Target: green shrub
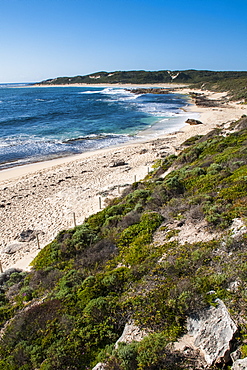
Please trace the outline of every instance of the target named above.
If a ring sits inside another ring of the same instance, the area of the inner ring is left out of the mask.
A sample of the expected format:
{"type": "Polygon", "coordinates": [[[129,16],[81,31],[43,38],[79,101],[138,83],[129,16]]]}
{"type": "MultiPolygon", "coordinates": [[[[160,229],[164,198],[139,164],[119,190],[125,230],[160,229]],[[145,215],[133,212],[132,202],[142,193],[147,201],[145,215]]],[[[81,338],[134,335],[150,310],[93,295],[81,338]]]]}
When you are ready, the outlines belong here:
{"type": "Polygon", "coordinates": [[[156,334],[151,334],[143,339],[138,346],[138,353],[137,357],[138,367],[139,370],[158,368],[165,365],[166,361],[166,345],[169,343],[163,333],[154,333],[156,334]]]}
{"type": "Polygon", "coordinates": [[[184,189],[182,182],[180,180],[178,175],[174,175],[173,177],[168,178],[165,182],[166,189],[174,196],[174,195],[178,195],[183,193],[184,189]]]}
{"type": "Polygon", "coordinates": [[[76,270],[70,270],[61,278],[57,286],[56,298],[60,298],[69,297],[76,291],[77,287],[79,287],[80,286],[83,279],[83,275],[81,274],[76,270]]]}
{"type": "Polygon", "coordinates": [[[199,139],[203,137],[203,135],[198,135],[194,136],[188,139],[184,142],[181,144],[185,146],[190,146],[196,143],[199,139]]]}
{"type": "Polygon", "coordinates": [[[141,217],[140,222],[137,224],[132,225],[123,231],[120,236],[118,240],[118,245],[120,248],[127,245],[131,244],[135,239],[136,238],[141,236],[146,233],[148,238],[151,238],[152,233],[156,230],[161,223],[163,219],[161,215],[155,212],[146,212],[148,213],[143,213],[141,217]]]}
{"type": "Polygon", "coordinates": [[[30,369],[50,370],[92,368],[99,356],[108,362],[108,369],[121,370],[125,369],[142,370],[198,368],[194,359],[187,360],[172,351],[171,343],[185,332],[187,315],[214,304],[216,297],[223,299],[240,328],[242,336],[239,340],[242,344],[247,332],[243,314],[247,309],[246,293],[247,271],[246,235],[235,237],[228,228],[234,218],[247,219],[247,153],[246,148],[247,136],[245,128],[240,131],[225,136],[217,129],[203,137],[191,140],[191,145],[177,157],[171,156],[157,163],[157,169],[142,182],[137,182],[128,188],[120,198],[110,201],[108,207],[87,219],[84,225],[59,233],[55,240],[42,250],[33,262],[34,269],[29,273],[13,273],[5,279],[7,275],[1,275],[0,306],[0,322],[2,327],[9,320],[0,342],[0,369],[30,369]],[[166,233],[157,234],[153,244],[153,234],[163,222],[162,231],[170,230],[166,237],[175,236],[184,222],[195,222],[208,220],[208,231],[219,229],[216,240],[182,245],[177,241],[170,242],[165,237],[166,233]],[[113,347],[130,318],[138,325],[151,333],[139,343],[121,344],[116,351],[113,347]],[[172,165],[172,170],[165,178],[156,178],[172,165]],[[236,291],[229,288],[233,282],[237,282],[236,291]]]}
{"type": "Polygon", "coordinates": [[[28,301],[32,300],[33,296],[33,290],[28,286],[24,286],[20,291],[20,296],[23,301],[28,301]]]}
{"type": "Polygon", "coordinates": [[[208,173],[211,175],[215,175],[222,170],[222,166],[221,165],[216,163],[212,163],[209,167],[208,169],[208,173]]]}
{"type": "Polygon", "coordinates": [[[124,370],[132,370],[137,368],[137,343],[134,342],[129,344],[121,343],[118,344],[118,348],[116,352],[116,356],[120,363],[121,368],[124,370]]]}

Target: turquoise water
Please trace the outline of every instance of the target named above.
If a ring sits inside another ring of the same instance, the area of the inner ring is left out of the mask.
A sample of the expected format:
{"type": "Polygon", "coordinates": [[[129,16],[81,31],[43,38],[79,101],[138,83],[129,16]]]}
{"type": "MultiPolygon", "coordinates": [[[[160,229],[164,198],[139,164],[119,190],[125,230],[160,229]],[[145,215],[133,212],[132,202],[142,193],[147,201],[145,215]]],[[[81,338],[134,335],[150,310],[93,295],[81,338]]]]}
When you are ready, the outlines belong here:
{"type": "Polygon", "coordinates": [[[162,95],[150,94],[136,95],[122,88],[64,87],[33,87],[0,85],[0,169],[47,159],[74,154],[127,142],[142,136],[150,127],[165,131],[176,130],[183,120],[183,112],[179,109],[188,104],[183,96],[175,94],[168,94],[162,95]]]}

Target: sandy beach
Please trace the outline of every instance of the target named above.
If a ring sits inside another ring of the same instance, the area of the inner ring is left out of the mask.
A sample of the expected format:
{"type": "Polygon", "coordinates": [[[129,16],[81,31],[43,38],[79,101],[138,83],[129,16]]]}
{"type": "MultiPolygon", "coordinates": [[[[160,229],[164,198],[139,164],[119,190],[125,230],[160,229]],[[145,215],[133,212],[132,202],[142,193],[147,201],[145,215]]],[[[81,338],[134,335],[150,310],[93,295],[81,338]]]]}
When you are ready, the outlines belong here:
{"type": "MultiPolygon", "coordinates": [[[[194,126],[186,125],[177,132],[165,135],[156,139],[148,139],[119,146],[78,155],[0,171],[0,259],[2,263],[3,270],[13,267],[24,269],[29,269],[29,264],[39,251],[43,247],[54,239],[58,232],[64,229],[73,227],[75,220],[77,225],[81,224],[86,217],[100,210],[100,202],[102,209],[107,203],[107,199],[117,196],[122,192],[124,188],[135,181],[141,180],[152,168],[153,163],[158,159],[173,153],[179,153],[182,143],[188,138],[197,134],[205,134],[218,125],[231,122],[238,119],[247,112],[247,106],[232,102],[227,102],[223,100],[219,107],[200,107],[192,104],[188,109],[188,115],[196,113],[203,124],[194,126]]],[[[207,91],[193,90],[194,92],[203,93],[207,98],[217,100],[225,98],[225,93],[214,93],[207,91]]],[[[176,92],[187,94],[192,90],[180,87],[176,92]]]]}

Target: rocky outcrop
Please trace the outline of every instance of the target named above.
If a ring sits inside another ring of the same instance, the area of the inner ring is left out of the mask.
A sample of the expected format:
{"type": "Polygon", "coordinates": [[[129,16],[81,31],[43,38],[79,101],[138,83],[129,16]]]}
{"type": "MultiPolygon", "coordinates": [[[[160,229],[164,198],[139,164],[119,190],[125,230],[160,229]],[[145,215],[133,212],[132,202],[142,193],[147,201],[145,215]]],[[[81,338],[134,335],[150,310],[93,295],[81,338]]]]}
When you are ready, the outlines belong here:
{"type": "MultiPolygon", "coordinates": [[[[174,351],[183,351],[185,355],[189,350],[196,354],[197,359],[200,363],[202,368],[214,365],[222,366],[232,361],[231,354],[233,351],[233,341],[238,329],[237,327],[231,318],[227,309],[223,302],[219,299],[216,299],[215,303],[216,305],[203,310],[196,314],[190,316],[187,321],[187,325],[188,333],[181,338],[178,342],[174,343],[174,351]]],[[[142,330],[131,321],[125,325],[123,333],[116,343],[114,348],[117,348],[119,342],[129,343],[136,341],[140,341],[150,333],[142,330]]],[[[104,370],[106,365],[103,363],[99,363],[92,370],[104,370]]],[[[241,366],[247,364],[242,360],[238,360],[234,362],[234,366],[241,366]]],[[[233,370],[239,370],[246,369],[247,367],[234,367],[233,370]]]]}
{"type": "Polygon", "coordinates": [[[231,233],[231,237],[235,239],[236,239],[240,237],[244,234],[247,233],[247,227],[243,221],[243,220],[239,218],[234,218],[232,224],[230,228],[231,233]]]}
{"type": "MultiPolygon", "coordinates": [[[[121,336],[117,341],[115,344],[115,348],[118,348],[118,343],[122,342],[125,343],[130,343],[134,341],[141,341],[144,337],[148,335],[148,333],[146,331],[142,330],[131,321],[127,322],[129,323],[126,323],[125,327],[121,336]]],[[[99,363],[91,370],[105,370],[105,369],[107,365],[104,363],[99,363]]]]}
{"type": "Polygon", "coordinates": [[[231,318],[227,309],[223,302],[218,299],[214,302],[218,305],[216,307],[210,306],[210,308],[204,310],[198,314],[189,317],[187,326],[189,335],[193,337],[195,347],[199,348],[203,355],[208,365],[219,364],[226,364],[231,360],[230,355],[232,351],[232,343],[237,332],[237,327],[231,318]]]}
{"type": "Polygon", "coordinates": [[[247,368],[247,357],[246,357],[241,360],[239,360],[235,361],[233,365],[231,370],[246,370],[247,368]]]}
{"type": "Polygon", "coordinates": [[[106,366],[106,364],[105,363],[101,363],[101,362],[97,364],[92,370],[105,370],[106,366]]]}
{"type": "Polygon", "coordinates": [[[218,107],[222,106],[222,101],[214,99],[208,99],[204,94],[196,93],[195,92],[190,94],[191,98],[193,99],[195,104],[200,107],[218,107]]]}
{"type": "Polygon", "coordinates": [[[24,230],[18,235],[17,235],[16,239],[20,242],[29,242],[35,239],[38,234],[43,233],[40,231],[33,230],[29,229],[26,229],[28,230],[24,230]]]}
{"type": "Polygon", "coordinates": [[[12,243],[10,244],[3,249],[2,252],[8,254],[13,254],[20,250],[23,246],[21,243],[12,243]]]}
{"type": "Polygon", "coordinates": [[[121,161],[115,161],[109,166],[111,167],[115,167],[124,166],[128,164],[129,163],[127,163],[123,160],[119,160],[121,161]]]}
{"type": "Polygon", "coordinates": [[[124,330],[121,336],[117,341],[115,345],[116,349],[118,347],[118,343],[122,342],[126,343],[130,343],[134,341],[141,341],[144,337],[148,335],[148,334],[146,331],[142,330],[131,321],[127,322],[129,323],[126,323],[124,330]]]}
{"type": "Polygon", "coordinates": [[[189,124],[190,125],[198,125],[203,124],[201,121],[193,119],[187,119],[185,123],[189,124]]]}
{"type": "Polygon", "coordinates": [[[137,88],[135,89],[126,89],[126,91],[133,93],[137,95],[144,94],[167,94],[171,93],[171,91],[167,89],[163,88],[137,88]]]}
{"type": "Polygon", "coordinates": [[[232,367],[231,370],[246,370],[247,368],[247,358],[243,358],[245,359],[240,359],[234,362],[232,367]]]}

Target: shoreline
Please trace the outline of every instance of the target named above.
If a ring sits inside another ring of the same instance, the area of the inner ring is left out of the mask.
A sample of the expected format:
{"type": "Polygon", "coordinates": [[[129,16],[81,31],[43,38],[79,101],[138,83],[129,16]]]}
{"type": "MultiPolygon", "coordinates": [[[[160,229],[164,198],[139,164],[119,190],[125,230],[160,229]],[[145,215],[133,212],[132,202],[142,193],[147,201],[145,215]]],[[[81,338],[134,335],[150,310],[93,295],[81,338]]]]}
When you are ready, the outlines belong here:
{"type": "Polygon", "coordinates": [[[66,84],[41,84],[37,83],[39,84],[35,84],[27,86],[19,86],[22,87],[97,87],[95,88],[103,87],[101,88],[109,87],[113,87],[130,88],[128,87],[137,88],[154,88],[152,87],[169,88],[173,89],[176,88],[184,88],[188,87],[188,84],[179,84],[165,83],[161,83],[153,84],[155,83],[146,84],[142,84],[122,83],[113,83],[115,84],[107,83],[96,83],[88,84],[84,83],[66,84]]]}
{"type": "MultiPolygon", "coordinates": [[[[218,108],[196,107],[193,103],[186,109],[186,113],[200,115],[199,119],[203,124],[195,126],[186,125],[176,132],[162,135],[156,138],[143,137],[141,141],[126,143],[112,147],[86,152],[76,155],[11,168],[0,171],[0,230],[1,234],[0,247],[0,258],[4,270],[13,267],[27,270],[30,263],[39,251],[35,234],[38,233],[41,248],[53,240],[59,231],[74,227],[74,216],[78,225],[82,223],[86,217],[100,210],[99,197],[101,197],[102,209],[107,203],[107,199],[118,196],[126,186],[145,177],[155,161],[170,154],[178,154],[181,149],[181,144],[190,137],[199,134],[205,134],[221,124],[231,122],[240,118],[243,114],[247,114],[247,107],[233,102],[225,102],[218,108]],[[34,231],[30,239],[23,241],[21,237],[22,232],[27,230],[34,231]]],[[[211,99],[221,99],[225,94],[193,90],[205,94],[211,99]]],[[[182,88],[175,93],[188,94],[191,90],[182,88]]]]}
{"type": "MultiPolygon", "coordinates": [[[[187,108],[190,99],[187,99],[187,94],[183,99],[184,107],[179,109],[178,112],[174,113],[169,117],[158,117],[153,117],[153,121],[148,124],[143,128],[139,128],[132,132],[131,130],[125,134],[117,134],[113,133],[106,134],[102,133],[102,139],[107,139],[108,135],[116,136],[115,140],[113,139],[111,143],[97,141],[97,140],[92,137],[87,140],[92,139],[92,145],[77,148],[63,147],[63,153],[60,151],[50,154],[40,154],[40,156],[35,156],[27,158],[19,158],[1,163],[0,168],[0,180],[1,176],[5,176],[5,171],[11,171],[12,168],[15,172],[16,168],[29,166],[36,164],[40,167],[39,163],[60,160],[60,158],[75,158],[79,155],[89,152],[97,151],[108,147],[111,148],[149,140],[179,129],[183,126],[186,119],[186,110],[183,108],[187,108]]],[[[147,85],[123,84],[71,84],[69,85],[45,85],[45,87],[99,87],[103,89],[106,87],[116,88],[118,87],[122,89],[122,91],[131,91],[130,86],[132,88],[145,86],[147,89],[147,85]]],[[[86,140],[88,138],[83,136],[67,141],[72,143],[78,141],[86,140]]],[[[169,89],[175,85],[170,84],[158,84],[161,86],[169,89]]],[[[31,86],[20,86],[20,88],[31,87],[36,87],[33,85],[31,86]]],[[[65,145],[67,140],[61,142],[61,144],[65,145]]],[[[178,87],[182,87],[185,85],[177,84],[178,87]]],[[[153,85],[148,85],[151,89],[153,85]]],[[[42,88],[42,85],[37,86],[42,88]]]]}
{"type": "Polygon", "coordinates": [[[29,174],[34,171],[46,169],[58,165],[89,157],[99,154],[103,151],[107,152],[119,148],[126,147],[149,142],[159,138],[161,139],[173,134],[183,129],[186,125],[185,121],[188,117],[193,118],[198,118],[199,113],[191,111],[189,105],[185,108],[180,108],[183,113],[181,116],[176,116],[158,120],[153,126],[149,127],[142,131],[138,132],[135,136],[131,136],[131,139],[125,142],[111,145],[107,147],[91,149],[77,154],[70,154],[63,156],[58,156],[54,158],[49,158],[28,163],[0,169],[0,185],[2,181],[29,174]],[[163,121],[169,120],[172,129],[167,128],[166,131],[163,127],[163,121]]]}

